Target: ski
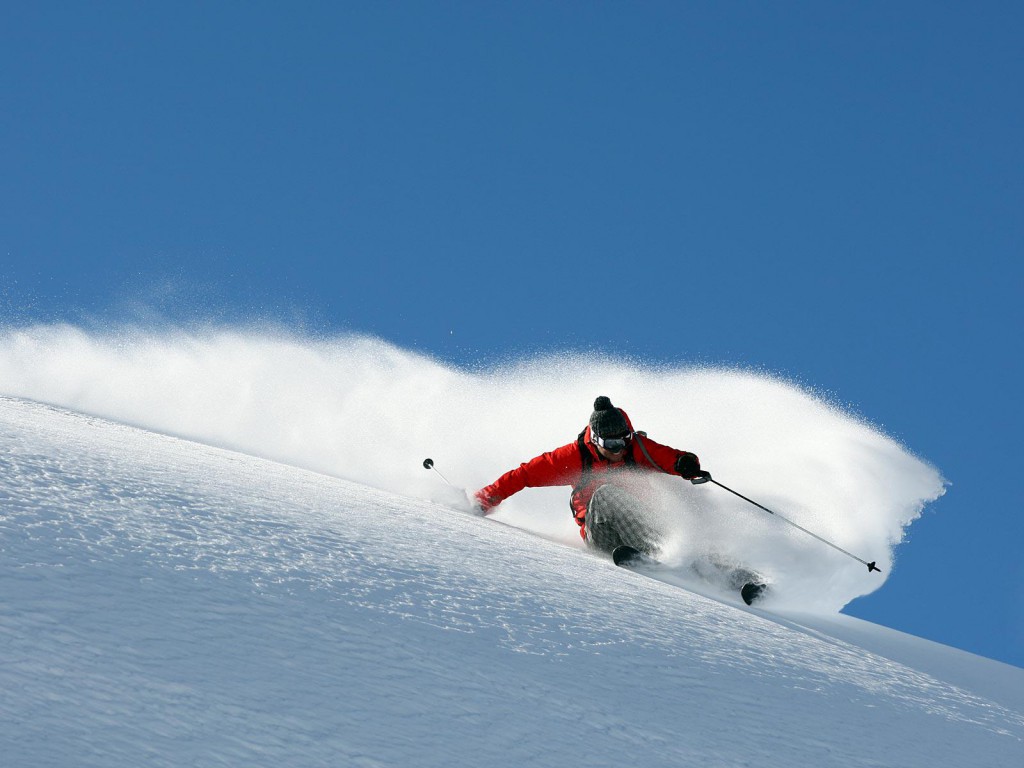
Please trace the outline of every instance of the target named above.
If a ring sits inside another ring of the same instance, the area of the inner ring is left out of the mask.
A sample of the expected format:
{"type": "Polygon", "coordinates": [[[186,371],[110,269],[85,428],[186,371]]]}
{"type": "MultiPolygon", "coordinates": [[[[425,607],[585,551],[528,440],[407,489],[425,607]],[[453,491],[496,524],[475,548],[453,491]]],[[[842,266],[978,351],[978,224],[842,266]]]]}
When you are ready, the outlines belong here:
{"type": "MultiPolygon", "coordinates": [[[[663,564],[654,557],[642,551],[628,545],[620,545],[613,550],[612,558],[615,565],[633,570],[644,571],[656,570],[663,564]]],[[[752,605],[762,599],[768,588],[767,584],[757,578],[755,573],[744,570],[738,570],[731,573],[733,588],[738,590],[743,601],[748,606],[752,605]],[[738,579],[744,577],[748,579],[737,583],[738,579]]],[[[708,574],[702,574],[706,580],[708,574]]]]}

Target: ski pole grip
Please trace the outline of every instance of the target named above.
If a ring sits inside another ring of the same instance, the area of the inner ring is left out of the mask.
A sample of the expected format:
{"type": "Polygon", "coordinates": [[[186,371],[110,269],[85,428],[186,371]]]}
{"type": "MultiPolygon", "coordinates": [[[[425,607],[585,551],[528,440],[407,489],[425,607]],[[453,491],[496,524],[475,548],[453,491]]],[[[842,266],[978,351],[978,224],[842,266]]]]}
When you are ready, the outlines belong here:
{"type": "Polygon", "coordinates": [[[712,480],[710,472],[705,471],[701,471],[698,476],[690,479],[690,482],[695,485],[702,484],[706,483],[712,480]]]}

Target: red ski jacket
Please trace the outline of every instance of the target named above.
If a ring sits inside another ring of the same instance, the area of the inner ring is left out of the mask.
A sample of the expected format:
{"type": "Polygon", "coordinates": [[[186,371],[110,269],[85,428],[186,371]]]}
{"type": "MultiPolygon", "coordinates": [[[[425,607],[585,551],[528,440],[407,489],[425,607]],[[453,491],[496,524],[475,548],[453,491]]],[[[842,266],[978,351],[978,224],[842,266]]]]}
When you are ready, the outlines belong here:
{"type": "MultiPolygon", "coordinates": [[[[585,519],[589,502],[596,488],[608,482],[617,471],[637,469],[676,474],[675,467],[677,458],[688,453],[658,443],[641,434],[634,434],[623,460],[612,462],[601,456],[592,442],[589,424],[575,441],[538,456],[503,475],[490,485],[477,492],[476,497],[482,508],[487,511],[526,487],[572,486],[570,506],[582,537],[586,539],[585,519]]],[[[633,427],[624,410],[623,415],[632,432],[633,427]]]]}

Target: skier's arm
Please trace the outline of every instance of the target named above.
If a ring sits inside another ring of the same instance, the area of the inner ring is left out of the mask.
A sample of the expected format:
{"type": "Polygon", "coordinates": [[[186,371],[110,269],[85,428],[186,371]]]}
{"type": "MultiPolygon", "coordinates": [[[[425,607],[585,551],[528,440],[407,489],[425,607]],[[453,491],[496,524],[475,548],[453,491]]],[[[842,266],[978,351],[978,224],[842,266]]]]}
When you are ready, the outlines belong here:
{"type": "Polygon", "coordinates": [[[654,469],[670,474],[676,474],[686,479],[693,479],[701,476],[702,472],[699,459],[696,454],[668,447],[646,437],[638,435],[636,439],[640,441],[640,450],[637,460],[654,469]]]}
{"type": "Polygon", "coordinates": [[[485,513],[525,487],[542,487],[560,485],[572,485],[582,470],[582,462],[575,442],[536,457],[503,475],[493,483],[478,491],[474,497],[485,513]]]}

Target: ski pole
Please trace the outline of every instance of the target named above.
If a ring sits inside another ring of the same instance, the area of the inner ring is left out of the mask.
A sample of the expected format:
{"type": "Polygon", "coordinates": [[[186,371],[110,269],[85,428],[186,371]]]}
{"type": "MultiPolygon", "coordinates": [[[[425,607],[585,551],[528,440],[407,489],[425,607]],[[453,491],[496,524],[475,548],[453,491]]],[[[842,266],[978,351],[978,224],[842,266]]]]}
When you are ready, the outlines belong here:
{"type": "Polygon", "coordinates": [[[432,469],[450,486],[454,487],[450,481],[434,466],[434,461],[430,458],[426,458],[423,462],[423,467],[428,470],[432,469]]]}
{"type": "Polygon", "coordinates": [[[783,516],[713,479],[709,473],[705,473],[705,476],[693,479],[694,484],[710,482],[783,521],[868,567],[869,573],[873,571],[881,572],[874,561],[868,562],[814,533],[783,516]]]}

